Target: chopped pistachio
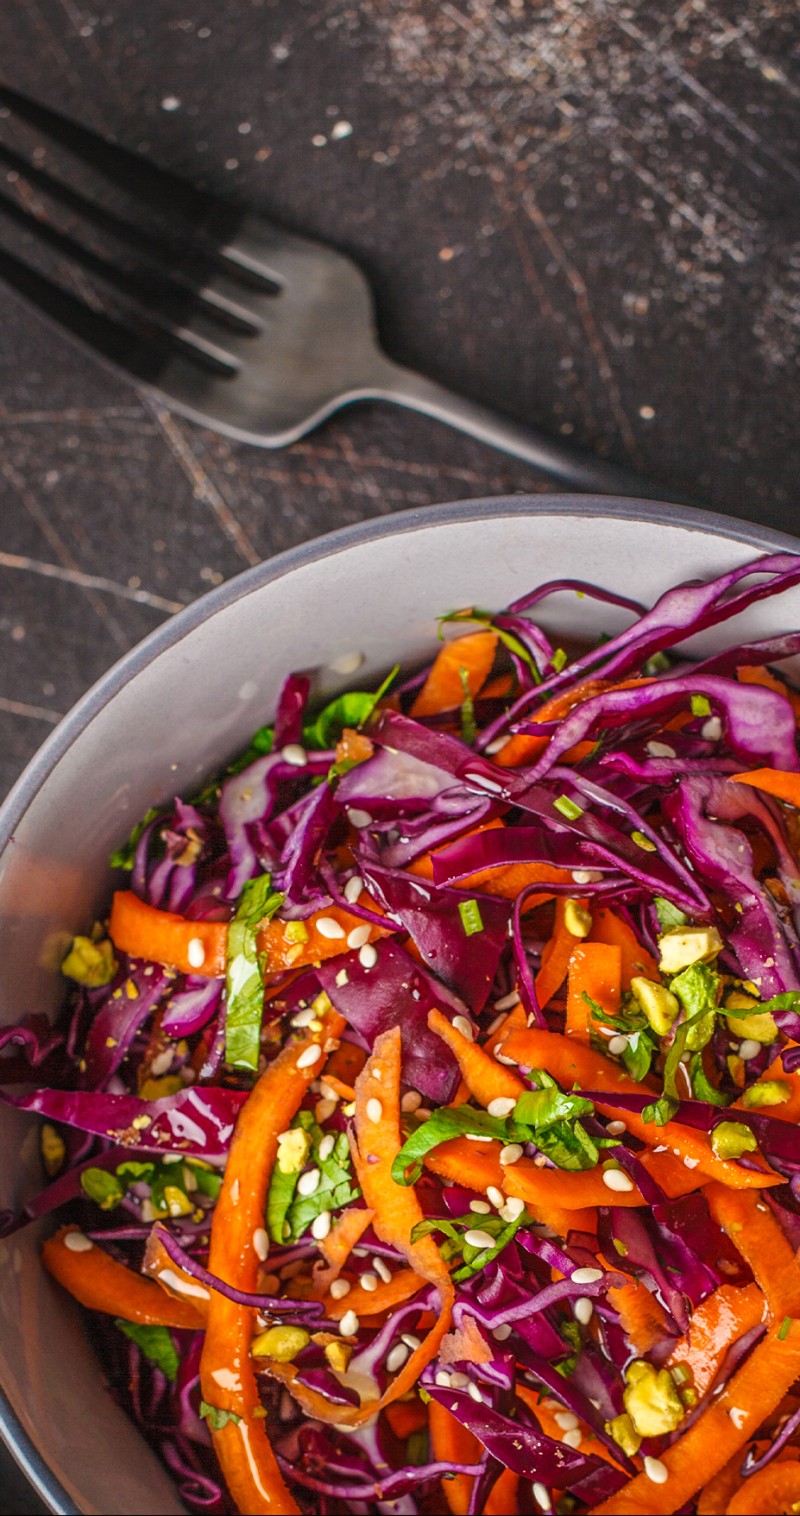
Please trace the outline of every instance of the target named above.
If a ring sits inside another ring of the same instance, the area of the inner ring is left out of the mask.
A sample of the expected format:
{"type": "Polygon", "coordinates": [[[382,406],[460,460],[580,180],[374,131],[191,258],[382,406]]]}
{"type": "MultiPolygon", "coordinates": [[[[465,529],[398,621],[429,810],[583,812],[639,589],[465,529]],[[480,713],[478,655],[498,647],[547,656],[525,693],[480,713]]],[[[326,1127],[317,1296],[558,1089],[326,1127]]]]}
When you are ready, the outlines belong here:
{"type": "Polygon", "coordinates": [[[582,939],[588,936],[592,928],[592,916],[590,911],[572,899],[567,899],[564,908],[564,925],[566,929],[572,936],[582,939]]]}
{"type": "Polygon", "coordinates": [[[670,975],[675,974],[694,963],[711,961],[717,956],[724,946],[721,936],[714,925],[709,927],[678,927],[660,936],[658,940],[660,953],[659,969],[663,973],[670,975]]]}
{"type": "Polygon", "coordinates": [[[251,1349],[253,1356],[260,1358],[268,1358],[278,1362],[290,1362],[305,1348],[311,1338],[305,1329],[287,1325],[278,1325],[270,1328],[257,1336],[252,1342],[251,1349]]]}
{"type": "Polygon", "coordinates": [[[60,1171],[63,1165],[66,1154],[66,1149],[64,1139],[50,1123],[44,1123],[40,1132],[40,1146],[43,1163],[48,1177],[54,1178],[60,1171]]]}
{"type": "Polygon", "coordinates": [[[144,1081],[138,1093],[141,1099],[150,1101],[155,1100],[176,1094],[184,1088],[183,1079],[178,1075],[168,1075],[161,1078],[149,1078],[144,1081]]]}
{"type": "Polygon", "coordinates": [[[170,1217],[175,1218],[190,1214],[193,1209],[193,1204],[186,1195],[178,1186],[165,1185],[163,1193],[170,1217]]]}
{"type": "Polygon", "coordinates": [[[310,1135],[302,1128],[298,1127],[282,1134],[279,1138],[277,1156],[277,1167],[280,1172],[287,1175],[299,1172],[304,1166],[311,1148],[312,1144],[310,1135]]]}
{"type": "Polygon", "coordinates": [[[634,1360],[628,1367],[623,1398],[626,1410],[636,1432],[643,1438],[659,1436],[675,1431],[685,1415],[672,1375],[665,1369],[658,1370],[646,1360],[634,1360]]]}
{"type": "Polygon", "coordinates": [[[711,1134],[711,1147],[716,1156],[721,1159],[737,1159],[745,1153],[757,1150],[757,1140],[750,1128],[742,1123],[731,1121],[723,1121],[714,1128],[711,1134]]]}
{"type": "Polygon", "coordinates": [[[680,1011],[680,1005],[676,996],[665,987],[644,977],[636,976],[631,979],[631,989],[653,1030],[660,1036],[666,1035],[670,1030],[680,1011]]]}
{"type": "Polygon", "coordinates": [[[324,1355],[330,1367],[335,1371],[341,1373],[346,1373],[353,1350],[351,1346],[339,1340],[335,1340],[328,1343],[324,1349],[324,1355]]]}
{"type": "Polygon", "coordinates": [[[61,963],[61,973],[86,987],[94,988],[108,984],[115,975],[117,967],[111,942],[108,939],[96,942],[84,936],[74,936],[70,950],[61,963]]]}
{"type": "Polygon", "coordinates": [[[734,989],[727,994],[724,1002],[726,1011],[739,1010],[749,1012],[746,1016],[739,1017],[727,1015],[728,1030],[733,1036],[756,1041],[764,1045],[770,1045],[777,1041],[779,1032],[771,1012],[752,1013],[759,1003],[757,999],[741,991],[734,989]]]}
{"type": "Polygon", "coordinates": [[[286,940],[292,944],[301,944],[308,941],[308,930],[305,924],[302,920],[286,922],[282,930],[286,940]]]}
{"type": "Polygon", "coordinates": [[[639,1449],[642,1441],[641,1435],[637,1432],[629,1415],[625,1413],[614,1418],[605,1424],[605,1430],[610,1435],[625,1454],[629,1457],[635,1456],[639,1449]]]}
{"type": "Polygon", "coordinates": [[[741,1097],[742,1103],[746,1108],[755,1108],[781,1105],[791,1097],[791,1085],[786,1081],[778,1079],[760,1081],[745,1089],[741,1097]]]}

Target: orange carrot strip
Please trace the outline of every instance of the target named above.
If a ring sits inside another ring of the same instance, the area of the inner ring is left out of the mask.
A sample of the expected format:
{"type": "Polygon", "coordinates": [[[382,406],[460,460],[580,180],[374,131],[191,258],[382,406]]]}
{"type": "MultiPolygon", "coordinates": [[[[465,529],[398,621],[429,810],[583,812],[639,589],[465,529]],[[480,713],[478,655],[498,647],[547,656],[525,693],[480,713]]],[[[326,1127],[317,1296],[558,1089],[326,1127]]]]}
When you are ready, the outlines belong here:
{"type": "Polygon", "coordinates": [[[745,1480],[728,1504],[726,1516],[750,1516],[757,1511],[763,1516],[779,1516],[788,1511],[796,1511],[800,1502],[800,1461],[794,1460],[771,1464],[745,1480]]]}
{"type": "MultiPolygon", "coordinates": [[[[352,1250],[374,1218],[372,1210],[351,1206],[342,1212],[326,1238],[322,1239],[318,1245],[328,1267],[314,1267],[312,1298],[321,1298],[329,1291],[331,1283],[339,1276],[352,1250]]],[[[326,1066],[326,1081],[328,1076],[328,1071],[326,1066]]]]}
{"type": "Polygon", "coordinates": [[[553,931],[543,950],[540,968],[535,981],[537,999],[541,1007],[545,1008],[560,988],[566,979],[571,957],[580,940],[567,930],[564,917],[566,902],[566,897],[557,897],[555,904],[555,911],[553,931]]]}
{"type": "Polygon", "coordinates": [[[697,1516],[726,1516],[729,1501],[740,1487],[742,1483],[740,1469],[742,1461],[742,1454],[739,1450],[708,1482],[699,1493],[697,1499],[697,1516]]]}
{"type": "Polygon", "coordinates": [[[691,1371],[693,1388],[701,1400],[712,1384],[731,1345],[763,1320],[764,1298],[756,1283],[742,1287],[723,1284],[694,1310],[687,1333],[674,1345],[666,1364],[670,1370],[681,1364],[691,1371]]]}
{"type": "Polygon", "coordinates": [[[584,993],[610,1016],[618,1015],[621,1002],[622,953],[619,945],[585,941],[576,943],[569,963],[565,1034],[588,1044],[591,1030],[598,1030],[599,1024],[593,1019],[592,1010],[584,998],[584,993]]]}
{"type": "Polygon", "coordinates": [[[211,1292],[171,1259],[160,1236],[160,1228],[156,1224],[149,1235],[141,1272],[155,1280],[170,1298],[189,1306],[205,1323],[211,1292]]]}
{"type": "Polygon", "coordinates": [[[374,751],[374,745],[369,737],[365,734],[352,728],[345,727],[336,746],[336,759],[339,763],[343,762],[358,763],[365,761],[371,757],[374,751]]]}
{"type": "Polygon", "coordinates": [[[748,785],[790,803],[800,809],[800,773],[789,772],[767,767],[745,773],[730,775],[732,781],[748,785]]]}
{"type": "Polygon", "coordinates": [[[488,1494],[484,1506],[484,1516],[518,1516],[519,1507],[517,1498],[520,1480],[520,1476],[505,1468],[488,1494]]]}
{"type": "MultiPolygon", "coordinates": [[[[366,1054],[363,1049],[348,1041],[342,1041],[331,1055],[326,1064],[325,1073],[325,1082],[329,1083],[332,1076],[336,1077],[343,1085],[352,1088],[358,1075],[363,1067],[366,1060],[366,1054]]],[[[347,1098],[353,1098],[352,1094],[347,1098]]]]}
{"type": "MultiPolygon", "coordinates": [[[[347,937],[351,931],[367,924],[360,918],[333,903],[302,920],[308,934],[306,942],[299,943],[290,940],[286,930],[290,924],[275,917],[258,932],[258,951],[267,954],[267,972],[272,975],[288,969],[308,966],[348,951],[347,937]],[[322,934],[317,928],[317,922],[323,918],[332,919],[340,925],[344,934],[341,938],[331,938],[322,934]]],[[[392,929],[370,924],[369,942],[373,942],[389,934],[392,929]]],[[[361,898],[364,905],[378,913],[378,908],[365,891],[361,898]]]]}
{"type": "Polygon", "coordinates": [[[333,1092],[345,1101],[350,1102],[354,1099],[355,1093],[353,1086],[344,1082],[331,1073],[326,1068],[325,1075],[325,1082],[333,1092]]]}
{"type": "MultiPolygon", "coordinates": [[[[608,1301],[619,1313],[622,1327],[632,1346],[638,1354],[645,1355],[668,1336],[667,1317],[663,1308],[653,1294],[642,1281],[624,1274],[626,1282],[623,1286],[608,1288],[608,1301]]],[[[617,1266],[613,1265],[615,1273],[624,1273],[617,1266]]]]}
{"type": "Polygon", "coordinates": [[[385,1408],[385,1415],[394,1435],[403,1441],[415,1433],[426,1429],[428,1425],[428,1408],[417,1398],[404,1401],[395,1401],[385,1408]]]}
{"type": "MultiPolygon", "coordinates": [[[[335,1011],[327,1013],[321,1031],[289,1042],[262,1074],[239,1114],[213,1219],[208,1269],[242,1290],[256,1291],[260,1263],[253,1242],[255,1231],[263,1228],[267,1191],[276,1156],[279,1136],[291,1123],[312,1080],[320,1074],[321,1060],[300,1066],[304,1053],[339,1036],[345,1024],[335,1011]]],[[[212,1293],[200,1367],[202,1399],[236,1416],[218,1431],[211,1427],[212,1441],[229,1491],[238,1508],[250,1516],[281,1516],[299,1510],[282,1480],[265,1428],[259,1393],[249,1354],[255,1313],[217,1293],[212,1293]]]]}
{"type": "Polygon", "coordinates": [[[132,956],[173,966],[182,972],[210,977],[219,977],[225,974],[228,924],[224,922],[190,921],[180,915],[151,906],[130,891],[116,891],[113,897],[109,925],[109,936],[116,947],[132,956]],[[202,967],[194,967],[188,956],[189,943],[198,939],[203,945],[205,955],[202,967]]]}
{"type": "Polygon", "coordinates": [[[597,1108],[606,1115],[624,1118],[629,1132],[649,1146],[662,1143],[681,1160],[689,1159],[697,1173],[737,1188],[763,1188],[782,1183],[781,1177],[768,1168],[752,1169],[738,1168],[733,1161],[717,1159],[705,1134],[671,1121],[660,1127],[653,1123],[645,1123],[640,1115],[614,1106],[613,1093],[642,1095],[643,1087],[627,1077],[613,1062],[591,1049],[556,1033],[534,1028],[522,1033],[515,1033],[504,1046],[504,1051],[522,1065],[543,1067],[567,1089],[575,1083],[581,1088],[608,1092],[609,1100],[597,1102],[597,1108]]]}
{"type": "MultiPolygon", "coordinates": [[[[569,690],[557,694],[527,718],[534,723],[550,722],[564,717],[576,706],[606,690],[630,688],[653,682],[647,678],[622,681],[617,684],[601,679],[591,679],[569,690]]],[[[549,736],[519,733],[512,735],[493,760],[503,767],[517,767],[531,762],[543,752],[549,740],[549,736]]]]}
{"type": "MultiPolygon", "coordinates": [[[[408,866],[408,871],[419,878],[433,879],[433,858],[447,846],[452,844],[453,838],[449,838],[447,842],[412,861],[408,866]]],[[[495,817],[490,820],[471,827],[466,827],[463,832],[456,834],[461,841],[485,831],[502,828],[504,824],[500,817],[495,817]]]]}
{"type": "Polygon", "coordinates": [[[599,1167],[591,1170],[572,1172],[555,1169],[538,1168],[533,1159],[524,1158],[503,1170],[503,1186],[506,1192],[523,1200],[536,1216],[544,1206],[557,1206],[567,1211],[588,1207],[611,1206],[636,1207],[644,1204],[643,1196],[636,1185],[632,1190],[619,1192],[610,1190],[603,1181],[603,1172],[599,1167]]]}
{"type": "MultiPolygon", "coordinates": [[[[432,1399],[429,1404],[429,1422],[432,1454],[435,1461],[462,1463],[478,1463],[482,1452],[482,1445],[477,1437],[457,1420],[447,1408],[432,1399]]],[[[454,1516],[467,1516],[474,1481],[472,1476],[461,1474],[454,1477],[440,1480],[441,1488],[448,1506],[454,1516]]]]}
{"type": "Polygon", "coordinates": [[[725,1186],[714,1183],[707,1186],[705,1194],[712,1217],[721,1226],[749,1266],[766,1299],[771,1317],[780,1321],[786,1316],[800,1317],[800,1271],[794,1250],[768,1206],[754,1192],[732,1191],[725,1186]]]}
{"type": "Polygon", "coordinates": [[[431,669],[413,704],[410,714],[413,718],[435,715],[441,712],[458,709],[464,701],[465,691],[461,673],[463,668],[468,692],[473,698],[477,696],[491,671],[499,639],[496,633],[486,630],[473,633],[444,644],[438,653],[431,669]]]}
{"type": "Polygon", "coordinates": [[[640,976],[659,981],[658,964],[646,948],[640,945],[632,928],[609,907],[595,906],[592,911],[593,923],[587,941],[618,945],[621,951],[622,990],[629,990],[632,977],[640,976]]]}
{"type": "Polygon", "coordinates": [[[485,1193],[490,1185],[501,1188],[506,1171],[500,1163],[499,1158],[502,1145],[496,1141],[485,1143],[472,1142],[462,1136],[441,1144],[425,1155],[425,1167],[440,1177],[480,1193],[485,1193]]]}
{"type": "Polygon", "coordinates": [[[148,1279],[119,1263],[95,1243],[81,1251],[73,1251],[66,1243],[67,1237],[80,1235],[78,1227],[68,1225],[43,1243],[42,1256],[44,1265],[54,1278],[85,1307],[144,1325],[155,1325],[196,1330],[203,1326],[203,1315],[192,1302],[174,1299],[154,1281],[148,1279]]]}
{"type": "Polygon", "coordinates": [[[450,1048],[455,1056],[463,1078],[472,1097],[485,1108],[494,1099],[500,1097],[516,1099],[525,1089],[523,1082],[511,1069],[498,1063],[481,1047],[467,1038],[438,1009],[432,1009],[428,1016],[428,1025],[450,1048]]]}
{"type": "MultiPolygon", "coordinates": [[[[556,1408],[549,1403],[550,1397],[546,1394],[541,1395],[536,1391],[518,1381],[516,1388],[517,1395],[533,1412],[544,1434],[559,1442],[563,1439],[564,1431],[556,1419],[562,1407],[556,1408]]],[[[614,1467],[619,1467],[609,1450],[596,1436],[593,1429],[586,1422],[579,1422],[582,1437],[581,1448],[585,1451],[599,1457],[614,1467]]]]}
{"type": "Polygon", "coordinates": [[[659,1457],[669,1473],[665,1483],[658,1485],[642,1473],[591,1512],[591,1516],[666,1516],[679,1509],[754,1436],[767,1416],[774,1410],[800,1374],[800,1322],[792,1320],[784,1341],[779,1336],[780,1326],[773,1327],[728,1382],[721,1394],[713,1399],[689,1429],[659,1457]]]}

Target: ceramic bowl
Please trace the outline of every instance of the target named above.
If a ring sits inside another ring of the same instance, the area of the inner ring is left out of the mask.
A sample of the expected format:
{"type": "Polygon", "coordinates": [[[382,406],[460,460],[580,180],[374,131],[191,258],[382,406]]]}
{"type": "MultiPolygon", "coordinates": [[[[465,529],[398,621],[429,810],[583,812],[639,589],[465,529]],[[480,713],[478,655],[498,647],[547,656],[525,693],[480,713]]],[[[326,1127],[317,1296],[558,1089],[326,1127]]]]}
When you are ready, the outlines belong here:
{"type": "MultiPolygon", "coordinates": [[[[356,681],[363,688],[397,660],[410,665],[434,649],[437,613],[468,604],[499,608],[541,580],[587,578],[648,603],[676,581],[718,574],[759,553],[800,549],[795,540],[756,526],[668,505],[582,496],[480,500],[414,511],[349,527],[274,558],[213,591],[168,622],[109,671],[56,729],[24,774],[0,812],[0,1022],[59,1007],[63,985],[51,965],[54,934],[82,929],[108,899],[107,857],[147,808],[187,791],[239,751],[272,711],[282,676],[289,670],[318,668],[318,691],[332,694],[349,683],[333,666],[348,654],[363,654],[356,681]]],[[[153,1452],[107,1394],[82,1314],[40,1268],[36,1254],[42,1229],[33,1225],[0,1245],[0,1431],[46,1503],[56,1512],[173,1513],[183,1509],[170,1480],[153,1452]]],[[[0,1107],[0,1207],[20,1206],[41,1186],[36,1121],[0,1107]]],[[[556,596],[543,607],[545,624],[583,638],[624,626],[624,612],[570,594],[556,596]]],[[[800,588],[755,606],[737,624],[737,640],[800,625],[800,588]]],[[[724,645],[731,632],[725,626],[697,644],[705,649],[724,645]]]]}

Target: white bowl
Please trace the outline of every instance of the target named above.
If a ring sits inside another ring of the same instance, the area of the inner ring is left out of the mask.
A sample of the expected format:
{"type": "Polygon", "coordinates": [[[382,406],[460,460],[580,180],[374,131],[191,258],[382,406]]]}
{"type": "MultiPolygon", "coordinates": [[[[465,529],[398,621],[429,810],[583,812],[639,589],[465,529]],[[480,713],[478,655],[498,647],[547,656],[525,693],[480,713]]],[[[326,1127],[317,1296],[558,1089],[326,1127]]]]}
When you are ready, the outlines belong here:
{"type": "MultiPolygon", "coordinates": [[[[579,496],[494,499],[423,509],[347,528],[274,558],[212,592],[169,621],[107,673],[57,728],[29,766],[0,812],[0,1022],[35,1011],[55,1013],[63,996],[61,977],[46,965],[51,934],[82,929],[108,898],[107,857],[148,807],[189,791],[246,745],[252,731],[271,715],[281,679],[288,670],[319,668],[322,691],[369,686],[395,661],[412,664],[434,649],[437,614],[467,604],[498,609],[542,580],[585,578],[649,603],[676,581],[715,575],[763,552],[800,550],[798,541],[768,530],[715,515],[649,502],[579,496]],[[364,655],[357,674],[342,678],[329,665],[354,651],[364,655]]],[[[43,1227],[31,1226],[0,1245],[0,1430],[46,1503],[56,1512],[172,1513],[183,1509],[170,1479],[126,1416],[108,1399],[81,1313],[40,1268],[36,1251],[43,1227]]],[[[0,1107],[0,1207],[22,1205],[41,1186],[36,1120],[0,1107]]],[[[800,625],[800,588],[756,605],[736,622],[698,641],[705,648],[800,625]]],[[[548,626],[584,636],[618,630],[626,621],[623,611],[569,594],[546,602],[541,615],[548,626]]]]}

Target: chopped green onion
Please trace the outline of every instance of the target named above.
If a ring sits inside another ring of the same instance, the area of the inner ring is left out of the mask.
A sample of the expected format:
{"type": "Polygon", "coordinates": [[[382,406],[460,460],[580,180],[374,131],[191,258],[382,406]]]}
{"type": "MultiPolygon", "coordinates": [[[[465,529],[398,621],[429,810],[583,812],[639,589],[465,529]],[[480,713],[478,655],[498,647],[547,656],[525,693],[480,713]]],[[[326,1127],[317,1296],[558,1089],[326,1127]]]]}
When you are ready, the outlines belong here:
{"type": "Polygon", "coordinates": [[[468,937],[481,932],[484,928],[478,901],[474,899],[459,902],[458,908],[464,930],[468,937]]]}
{"type": "Polygon", "coordinates": [[[561,672],[566,665],[568,660],[568,656],[565,650],[559,647],[554,652],[550,661],[550,665],[556,673],[561,672]]]}
{"type": "Polygon", "coordinates": [[[787,1316],[783,1320],[778,1332],[778,1340],[785,1341],[790,1332],[793,1318],[787,1316]]]}
{"type": "Polygon", "coordinates": [[[655,843],[639,830],[634,830],[631,834],[631,839],[640,849],[650,852],[656,852],[657,850],[655,843]]]}
{"type": "Polygon", "coordinates": [[[708,717],[711,713],[711,708],[710,703],[707,697],[703,695],[693,694],[691,697],[691,708],[692,714],[696,717],[708,717]]]}
{"type": "Polygon", "coordinates": [[[577,820],[583,813],[583,808],[579,806],[567,796],[561,795],[555,799],[554,806],[566,819],[573,820],[577,820]]]}

